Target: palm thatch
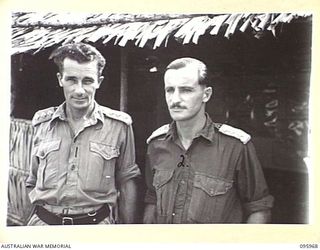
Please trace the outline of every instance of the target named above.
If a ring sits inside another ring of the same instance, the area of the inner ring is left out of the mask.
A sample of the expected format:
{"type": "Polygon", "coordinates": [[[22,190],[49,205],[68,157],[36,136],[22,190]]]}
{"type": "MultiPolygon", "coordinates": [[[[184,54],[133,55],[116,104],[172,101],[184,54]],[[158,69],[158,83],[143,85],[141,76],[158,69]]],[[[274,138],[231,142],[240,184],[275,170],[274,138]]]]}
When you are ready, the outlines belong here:
{"type": "Polygon", "coordinates": [[[163,45],[166,46],[169,38],[171,37],[184,44],[192,43],[197,44],[201,36],[205,34],[209,34],[213,36],[221,35],[228,38],[236,32],[243,32],[251,30],[258,39],[261,32],[271,32],[275,37],[277,25],[284,23],[289,23],[295,20],[309,18],[309,14],[286,13],[278,14],[269,13],[257,14],[221,14],[217,15],[205,14],[181,15],[144,15],[122,14],[94,14],[68,13],[61,14],[55,13],[38,13],[33,12],[23,13],[19,12],[12,15],[12,54],[24,53],[31,51],[35,53],[45,48],[62,43],[86,41],[94,43],[98,41],[104,44],[113,42],[116,45],[124,47],[130,40],[137,46],[143,48],[148,41],[153,42],[153,50],[163,45]]]}

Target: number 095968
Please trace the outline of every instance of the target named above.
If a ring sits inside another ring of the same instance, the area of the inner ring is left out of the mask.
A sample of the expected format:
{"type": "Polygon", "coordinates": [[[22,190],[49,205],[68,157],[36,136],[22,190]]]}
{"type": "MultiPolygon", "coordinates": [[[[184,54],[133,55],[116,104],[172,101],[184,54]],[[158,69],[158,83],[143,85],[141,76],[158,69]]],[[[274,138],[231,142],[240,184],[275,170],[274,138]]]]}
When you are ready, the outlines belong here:
{"type": "Polygon", "coordinates": [[[300,244],[300,246],[299,244],[300,248],[305,249],[313,249],[318,248],[318,244],[300,244]]]}

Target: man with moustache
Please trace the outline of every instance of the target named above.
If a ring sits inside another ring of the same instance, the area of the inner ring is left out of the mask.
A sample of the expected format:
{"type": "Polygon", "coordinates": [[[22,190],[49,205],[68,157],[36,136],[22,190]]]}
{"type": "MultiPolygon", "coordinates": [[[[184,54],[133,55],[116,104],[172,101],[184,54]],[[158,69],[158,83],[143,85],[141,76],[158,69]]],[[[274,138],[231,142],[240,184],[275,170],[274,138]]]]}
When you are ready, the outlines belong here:
{"type": "Polygon", "coordinates": [[[269,193],[263,173],[253,145],[248,134],[243,131],[224,124],[214,123],[205,111],[205,106],[211,97],[212,93],[206,65],[202,62],[193,58],[181,58],[175,60],[168,65],[164,77],[164,87],[167,105],[173,122],[169,125],[165,125],[154,131],[147,141],[148,145],[146,161],[146,182],[148,187],[145,199],[144,223],[269,223],[273,198],[269,193]]]}
{"type": "Polygon", "coordinates": [[[64,92],[65,102],[57,107],[52,107],[36,112],[32,121],[34,128],[32,155],[30,173],[26,182],[31,202],[35,205],[35,212],[27,225],[65,225],[131,223],[135,222],[137,190],[135,180],[140,174],[139,169],[135,162],[134,138],[131,117],[125,113],[99,105],[95,100],[95,94],[104,78],[102,74],[106,61],[99,51],[91,45],[83,43],[71,43],[57,48],[50,56],[58,66],[59,70],[57,74],[58,81],[64,92]],[[115,220],[119,217],[119,221],[115,220]]]}

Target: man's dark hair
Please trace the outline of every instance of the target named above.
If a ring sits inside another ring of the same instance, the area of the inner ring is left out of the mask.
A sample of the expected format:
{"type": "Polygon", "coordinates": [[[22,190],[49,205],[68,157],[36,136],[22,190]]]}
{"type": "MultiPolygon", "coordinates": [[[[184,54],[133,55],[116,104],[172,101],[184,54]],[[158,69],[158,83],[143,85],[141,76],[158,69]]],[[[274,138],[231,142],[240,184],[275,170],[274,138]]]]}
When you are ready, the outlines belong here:
{"type": "Polygon", "coordinates": [[[58,66],[60,73],[63,73],[63,62],[65,58],[69,58],[78,62],[79,63],[90,62],[96,60],[97,62],[98,70],[100,77],[101,75],[106,63],[105,59],[97,49],[92,46],[88,44],[82,43],[68,43],[70,44],[63,45],[55,49],[50,56],[49,59],[53,59],[56,65],[58,66]]]}
{"type": "Polygon", "coordinates": [[[183,68],[190,66],[193,66],[197,68],[198,70],[198,77],[199,83],[200,85],[209,86],[211,85],[211,83],[208,70],[206,65],[201,61],[197,59],[189,57],[185,57],[183,58],[179,58],[173,61],[166,67],[166,71],[170,70],[171,69],[175,70],[183,68]]]}

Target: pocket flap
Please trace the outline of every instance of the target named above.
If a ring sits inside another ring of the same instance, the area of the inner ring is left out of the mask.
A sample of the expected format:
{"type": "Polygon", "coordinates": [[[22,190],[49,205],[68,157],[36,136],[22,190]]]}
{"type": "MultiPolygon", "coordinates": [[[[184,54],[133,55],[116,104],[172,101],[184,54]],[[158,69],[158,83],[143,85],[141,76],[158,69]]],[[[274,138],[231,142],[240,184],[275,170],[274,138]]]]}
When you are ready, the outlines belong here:
{"type": "Polygon", "coordinates": [[[42,159],[44,159],[50,152],[59,150],[61,141],[61,139],[54,139],[56,140],[45,141],[40,143],[37,151],[36,156],[42,159]]]}
{"type": "Polygon", "coordinates": [[[215,196],[225,194],[228,190],[232,188],[234,182],[225,180],[213,176],[209,176],[198,174],[195,175],[194,183],[194,187],[196,187],[201,189],[206,192],[209,196],[215,196]]]}
{"type": "Polygon", "coordinates": [[[90,151],[97,153],[103,157],[104,159],[109,160],[116,157],[120,154],[119,149],[113,146],[100,143],[94,142],[90,142],[90,151]]]}
{"type": "Polygon", "coordinates": [[[153,181],[153,186],[157,189],[164,185],[164,184],[168,183],[171,178],[172,178],[174,171],[175,170],[156,170],[153,181]]]}

